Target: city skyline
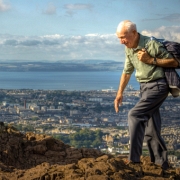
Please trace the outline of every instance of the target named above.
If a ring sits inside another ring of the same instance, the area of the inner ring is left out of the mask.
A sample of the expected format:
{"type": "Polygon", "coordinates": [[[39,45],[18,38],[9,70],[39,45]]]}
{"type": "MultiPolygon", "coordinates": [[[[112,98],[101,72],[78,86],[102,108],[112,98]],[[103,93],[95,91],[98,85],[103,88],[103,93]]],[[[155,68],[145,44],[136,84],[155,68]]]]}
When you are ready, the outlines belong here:
{"type": "Polygon", "coordinates": [[[118,23],[125,19],[129,19],[136,23],[139,32],[145,35],[152,35],[157,37],[180,42],[180,25],[179,27],[180,17],[179,8],[180,4],[180,0],[174,0],[173,2],[160,0],[156,1],[145,1],[139,0],[135,1],[131,0],[124,0],[120,1],[116,0],[100,0],[97,2],[93,2],[89,0],[73,0],[61,1],[53,0],[35,1],[21,0],[17,1],[13,0],[0,0],[1,29],[0,34],[0,45],[1,61],[6,61],[10,60],[15,61],[48,61],[52,62],[60,60],[81,60],[88,59],[124,61],[124,46],[120,45],[115,33],[118,23]]]}

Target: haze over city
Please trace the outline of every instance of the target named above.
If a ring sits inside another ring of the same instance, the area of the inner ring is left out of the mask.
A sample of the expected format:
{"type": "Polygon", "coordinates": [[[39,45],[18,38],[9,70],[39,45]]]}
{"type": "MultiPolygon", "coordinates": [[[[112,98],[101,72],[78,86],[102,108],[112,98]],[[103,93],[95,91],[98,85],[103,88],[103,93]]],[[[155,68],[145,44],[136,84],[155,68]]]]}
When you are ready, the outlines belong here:
{"type": "Polygon", "coordinates": [[[65,60],[87,60],[85,59],[124,61],[124,46],[120,44],[115,34],[118,23],[125,19],[129,19],[136,23],[139,32],[145,35],[150,35],[180,42],[180,15],[179,10],[180,4],[180,0],[167,1],[161,0],[156,1],[152,0],[145,1],[141,0],[100,0],[96,1],[84,0],[68,0],[64,1],[52,0],[17,0],[0,0],[0,19],[1,23],[0,40],[0,47],[1,61],[49,61],[51,62],[65,60]]]}

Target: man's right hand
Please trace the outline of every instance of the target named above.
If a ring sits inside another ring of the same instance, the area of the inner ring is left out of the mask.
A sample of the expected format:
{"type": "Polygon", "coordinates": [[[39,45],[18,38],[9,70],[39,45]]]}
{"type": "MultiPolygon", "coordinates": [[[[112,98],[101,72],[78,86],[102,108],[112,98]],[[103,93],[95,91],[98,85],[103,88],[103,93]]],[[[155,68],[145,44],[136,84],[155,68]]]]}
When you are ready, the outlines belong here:
{"type": "Polygon", "coordinates": [[[125,74],[123,73],[121,77],[119,86],[116,97],[114,101],[114,107],[117,114],[119,111],[119,106],[122,105],[123,96],[123,92],[125,88],[128,83],[131,76],[131,74],[125,74]]]}
{"type": "Polygon", "coordinates": [[[114,101],[114,107],[117,114],[119,111],[119,106],[123,105],[122,104],[123,97],[121,94],[120,96],[116,96],[115,100],[114,101]]]}

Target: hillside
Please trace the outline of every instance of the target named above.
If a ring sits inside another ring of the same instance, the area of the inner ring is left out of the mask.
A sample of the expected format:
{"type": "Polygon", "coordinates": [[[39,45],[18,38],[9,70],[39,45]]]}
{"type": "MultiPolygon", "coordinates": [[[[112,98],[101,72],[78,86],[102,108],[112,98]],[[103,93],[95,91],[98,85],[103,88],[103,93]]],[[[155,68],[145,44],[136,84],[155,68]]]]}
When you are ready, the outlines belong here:
{"type": "Polygon", "coordinates": [[[80,148],[80,149],[73,148],[65,144],[61,141],[55,139],[50,136],[30,133],[22,134],[13,127],[9,126],[5,126],[1,121],[0,126],[0,144],[1,142],[0,151],[0,180],[72,180],[123,180],[133,180],[138,179],[147,180],[154,179],[158,180],[171,179],[180,179],[180,169],[176,169],[172,168],[165,171],[160,167],[149,162],[149,157],[142,157],[142,166],[132,165],[125,165],[123,159],[126,157],[119,156],[115,156],[104,154],[97,150],[93,149],[80,148]]]}
{"type": "Polygon", "coordinates": [[[2,62],[0,65],[0,72],[72,72],[91,71],[114,71],[121,70],[123,66],[123,64],[122,62],[110,61],[89,61],[70,61],[66,62],[51,62],[53,63],[47,62],[2,62]]]}

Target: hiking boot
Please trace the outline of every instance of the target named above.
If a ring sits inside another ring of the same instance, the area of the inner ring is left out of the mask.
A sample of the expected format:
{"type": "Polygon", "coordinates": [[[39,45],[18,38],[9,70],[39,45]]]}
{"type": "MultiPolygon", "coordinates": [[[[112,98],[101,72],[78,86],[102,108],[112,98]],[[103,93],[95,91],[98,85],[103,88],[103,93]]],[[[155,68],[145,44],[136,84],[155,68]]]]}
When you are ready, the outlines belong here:
{"type": "Polygon", "coordinates": [[[165,161],[161,166],[161,168],[164,170],[168,170],[166,169],[172,168],[169,162],[165,161]]]}

